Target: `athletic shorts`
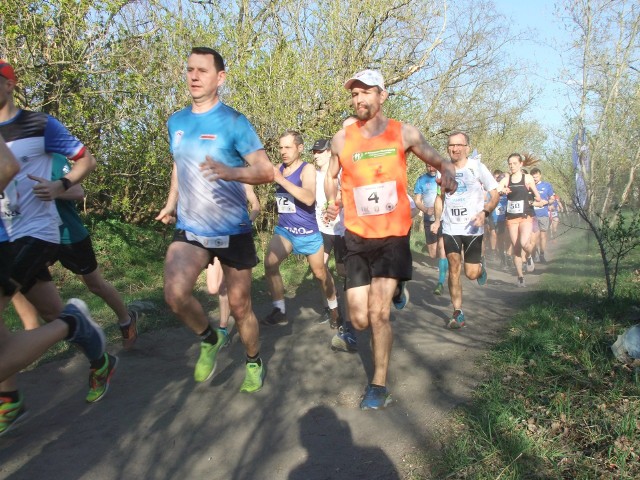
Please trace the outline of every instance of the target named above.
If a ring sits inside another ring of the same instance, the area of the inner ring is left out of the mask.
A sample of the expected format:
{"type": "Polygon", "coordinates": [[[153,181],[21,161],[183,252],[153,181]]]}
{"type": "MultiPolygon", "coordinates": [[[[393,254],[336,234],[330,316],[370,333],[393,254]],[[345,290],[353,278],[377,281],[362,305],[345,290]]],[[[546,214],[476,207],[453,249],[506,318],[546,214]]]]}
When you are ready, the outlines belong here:
{"type": "Polygon", "coordinates": [[[482,247],[483,235],[472,236],[470,235],[454,235],[444,234],[443,239],[445,254],[447,255],[455,253],[461,255],[464,251],[464,263],[473,264],[477,264],[481,263],[482,247]]]}
{"type": "Polygon", "coordinates": [[[409,234],[400,237],[394,236],[377,239],[364,238],[350,231],[345,231],[346,254],[344,259],[346,274],[346,289],[353,288],[370,284],[373,277],[395,278],[401,281],[411,280],[412,276],[412,258],[409,234]]]}
{"type": "Polygon", "coordinates": [[[540,231],[537,217],[533,216],[535,217],[532,217],[532,233],[539,233],[539,231],[540,231]]]}
{"type": "Polygon", "coordinates": [[[15,292],[17,288],[15,283],[10,280],[10,275],[12,263],[12,258],[11,246],[8,241],[0,242],[0,294],[4,296],[12,296],[15,292]]]}
{"type": "Polygon", "coordinates": [[[438,239],[442,234],[442,221],[437,233],[432,233],[430,229],[434,222],[425,216],[424,221],[424,225],[425,235],[427,246],[436,243],[438,239]]]}
{"type": "Polygon", "coordinates": [[[550,218],[547,216],[536,216],[537,220],[539,229],[542,232],[546,232],[549,230],[550,222],[550,218]]]}
{"type": "MultiPolygon", "coordinates": [[[[14,284],[20,286],[20,292],[24,294],[28,292],[38,281],[53,281],[48,267],[56,262],[59,245],[32,237],[26,236],[9,243],[10,255],[14,260],[9,267],[9,277],[14,284]]],[[[5,292],[11,295],[16,292],[14,288],[14,292],[5,292]]]]}
{"type": "Polygon", "coordinates": [[[77,275],[86,275],[91,273],[96,270],[98,265],[90,236],[80,241],[72,244],[61,244],[57,256],[59,262],[67,269],[77,275]]]}
{"type": "Polygon", "coordinates": [[[336,264],[340,264],[344,263],[344,257],[346,248],[345,243],[344,237],[339,235],[333,235],[322,232],[321,233],[323,240],[324,252],[329,255],[333,250],[336,264]]]}
{"type": "Polygon", "coordinates": [[[308,256],[317,253],[323,245],[323,238],[319,231],[306,235],[295,235],[284,228],[277,225],[274,230],[274,234],[281,236],[290,242],[293,247],[293,253],[308,256]]]}
{"type": "Polygon", "coordinates": [[[510,218],[506,219],[506,224],[509,225],[516,225],[522,223],[529,222],[533,221],[531,216],[525,216],[527,217],[522,217],[510,218]]]}
{"type": "Polygon", "coordinates": [[[506,230],[506,221],[507,220],[503,219],[496,222],[496,227],[495,227],[497,235],[498,234],[503,234],[506,230]]]}
{"type": "Polygon", "coordinates": [[[254,267],[258,264],[258,259],[253,238],[252,233],[248,233],[233,235],[229,235],[229,245],[225,248],[208,248],[196,241],[187,239],[185,230],[177,229],[174,234],[173,242],[181,242],[190,244],[201,248],[208,251],[210,255],[209,263],[213,263],[214,258],[218,258],[222,264],[238,270],[250,269],[254,267]]]}

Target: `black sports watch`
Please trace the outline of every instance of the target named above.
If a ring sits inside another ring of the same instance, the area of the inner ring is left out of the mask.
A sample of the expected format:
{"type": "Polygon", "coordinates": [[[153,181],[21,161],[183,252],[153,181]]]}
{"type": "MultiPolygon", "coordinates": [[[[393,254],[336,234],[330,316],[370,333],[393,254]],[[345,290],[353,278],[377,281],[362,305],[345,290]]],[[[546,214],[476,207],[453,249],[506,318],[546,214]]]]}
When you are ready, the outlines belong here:
{"type": "Polygon", "coordinates": [[[72,183],[69,179],[65,177],[62,177],[59,179],[62,183],[65,191],[72,187],[72,183]]]}

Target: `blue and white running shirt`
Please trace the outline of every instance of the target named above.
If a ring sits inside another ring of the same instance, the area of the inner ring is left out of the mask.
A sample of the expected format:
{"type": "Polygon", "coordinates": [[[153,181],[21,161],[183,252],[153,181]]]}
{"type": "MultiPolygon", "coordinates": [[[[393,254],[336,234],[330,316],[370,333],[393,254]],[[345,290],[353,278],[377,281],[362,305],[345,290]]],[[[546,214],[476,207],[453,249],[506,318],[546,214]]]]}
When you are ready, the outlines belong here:
{"type": "Polygon", "coordinates": [[[173,114],[168,121],[168,126],[170,146],[177,169],[178,181],[177,229],[182,229],[197,235],[209,237],[250,233],[252,228],[247,209],[246,196],[243,184],[239,182],[219,180],[211,182],[204,177],[199,167],[209,155],[213,160],[231,167],[245,167],[244,156],[264,148],[254,129],[245,116],[219,101],[213,108],[203,113],[193,113],[190,106],[173,114]]]}
{"type": "Polygon", "coordinates": [[[0,201],[0,214],[11,242],[23,237],[29,236],[53,243],[60,243],[59,225],[60,221],[54,201],[42,201],[34,195],[33,188],[37,182],[28,178],[29,174],[49,180],[52,172],[52,153],[58,153],[72,160],[81,157],[85,150],[85,146],[57,120],[48,114],[24,110],[19,110],[16,116],[6,122],[0,123],[0,132],[12,152],[20,164],[20,170],[5,190],[0,201]]]}

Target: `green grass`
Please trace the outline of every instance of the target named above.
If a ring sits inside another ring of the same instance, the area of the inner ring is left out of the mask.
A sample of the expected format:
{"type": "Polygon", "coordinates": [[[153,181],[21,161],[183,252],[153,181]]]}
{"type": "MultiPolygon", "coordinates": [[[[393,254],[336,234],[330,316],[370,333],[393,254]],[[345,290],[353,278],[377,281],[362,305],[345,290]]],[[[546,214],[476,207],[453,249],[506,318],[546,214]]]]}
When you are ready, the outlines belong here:
{"type": "Polygon", "coordinates": [[[552,263],[543,277],[543,291],[533,297],[530,306],[513,317],[507,335],[488,355],[486,361],[489,372],[487,379],[476,391],[471,405],[457,410],[444,434],[441,453],[424,459],[431,467],[431,478],[492,478],[509,479],[546,478],[589,479],[604,478],[629,479],[640,478],[640,386],[637,369],[619,363],[612,355],[610,346],[623,331],[637,321],[640,302],[640,276],[635,272],[640,265],[640,251],[627,258],[616,300],[608,303],[600,261],[594,245],[586,242],[583,234],[573,233],[561,257],[552,263]]]}
{"type": "MultiPolygon", "coordinates": [[[[83,219],[90,231],[100,270],[106,280],[113,284],[120,293],[127,304],[136,300],[151,302],[157,307],[138,324],[141,332],[182,325],[165,304],[163,292],[163,273],[165,253],[173,235],[173,228],[154,223],[146,226],[132,225],[110,219],[88,217],[83,219]]],[[[82,282],[70,272],[57,264],[50,269],[63,300],[75,297],[83,299],[88,305],[93,317],[105,330],[109,343],[118,343],[121,336],[114,313],[100,298],[90,293],[82,282]]],[[[290,291],[315,287],[315,281],[304,257],[291,255],[282,263],[281,270],[286,289],[290,291]]],[[[264,251],[268,246],[271,234],[256,234],[255,243],[260,262],[253,270],[252,296],[254,304],[269,303],[270,299],[264,279],[264,251]]],[[[205,276],[203,272],[193,292],[213,318],[217,316],[217,297],[209,295],[206,290],[205,276]]],[[[64,341],[49,350],[39,363],[74,353],[64,341]]],[[[22,329],[22,324],[11,305],[3,314],[7,326],[12,330],[22,329]]]]}

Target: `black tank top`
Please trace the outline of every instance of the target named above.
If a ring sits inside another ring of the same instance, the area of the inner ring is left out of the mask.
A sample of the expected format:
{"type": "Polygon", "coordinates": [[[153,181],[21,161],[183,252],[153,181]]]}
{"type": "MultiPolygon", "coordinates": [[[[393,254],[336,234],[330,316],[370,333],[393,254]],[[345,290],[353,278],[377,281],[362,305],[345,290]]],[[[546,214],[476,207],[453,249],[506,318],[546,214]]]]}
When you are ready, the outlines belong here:
{"type": "Polygon", "coordinates": [[[533,208],[530,201],[529,191],[525,184],[525,176],[523,173],[520,181],[516,183],[512,183],[512,175],[509,176],[509,182],[508,186],[511,192],[507,195],[507,210],[506,219],[522,218],[533,215],[533,208]]]}

